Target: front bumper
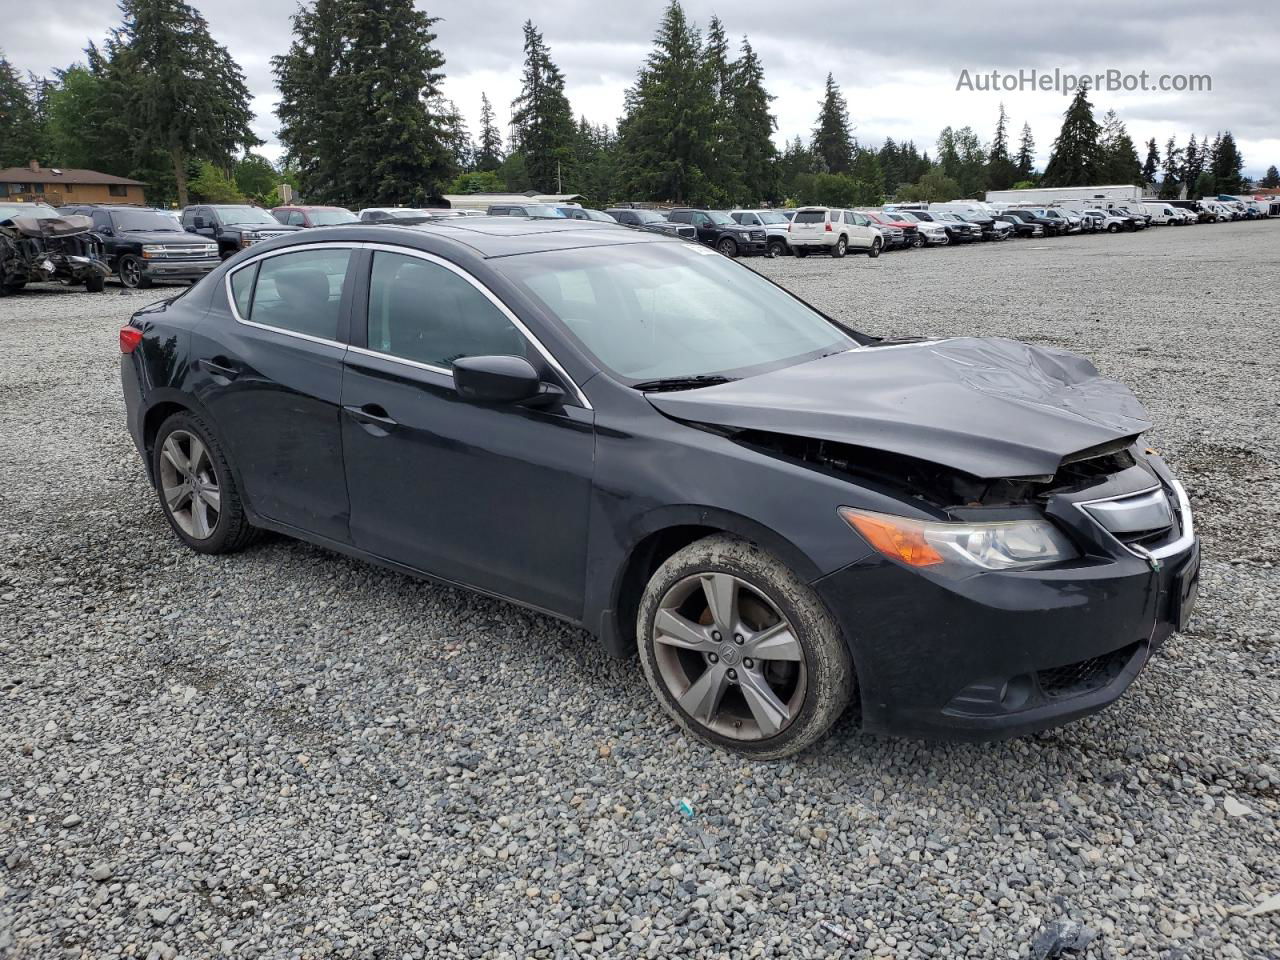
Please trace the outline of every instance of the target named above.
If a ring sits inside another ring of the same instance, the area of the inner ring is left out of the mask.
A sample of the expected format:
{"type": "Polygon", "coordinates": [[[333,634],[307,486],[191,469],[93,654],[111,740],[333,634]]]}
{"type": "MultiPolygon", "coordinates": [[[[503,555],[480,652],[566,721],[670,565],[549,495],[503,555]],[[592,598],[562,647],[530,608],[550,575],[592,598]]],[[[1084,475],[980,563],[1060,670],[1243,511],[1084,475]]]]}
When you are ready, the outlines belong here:
{"type": "Polygon", "coordinates": [[[175,260],[159,258],[140,260],[143,274],[151,279],[199,279],[220,266],[222,261],[216,256],[211,258],[175,260]]]}

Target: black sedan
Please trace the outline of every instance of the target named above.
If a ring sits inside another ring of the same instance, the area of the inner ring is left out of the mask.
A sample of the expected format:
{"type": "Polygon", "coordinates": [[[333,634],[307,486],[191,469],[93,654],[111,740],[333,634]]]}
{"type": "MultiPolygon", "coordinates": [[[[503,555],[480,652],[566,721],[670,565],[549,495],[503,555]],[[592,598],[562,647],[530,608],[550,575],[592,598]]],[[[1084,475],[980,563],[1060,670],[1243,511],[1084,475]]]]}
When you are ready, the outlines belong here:
{"type": "Polygon", "coordinates": [[[192,550],[212,554],[241,549],[268,529],[399,570],[499,596],[583,626],[614,656],[635,656],[661,706],[686,730],[709,742],[759,759],[790,755],[819,739],[852,701],[866,729],[981,738],[1029,731],[1093,712],[1118,697],[1171,632],[1186,622],[1197,590],[1198,546],[1184,489],[1140,438],[1150,425],[1134,396],[1074,355],[993,338],[890,342],[849,330],[756,273],[701,246],[601,223],[472,217],[397,227],[358,224],[308,230],[245,249],[180,297],[143,309],[119,332],[128,426],[173,533],[192,550]]]}

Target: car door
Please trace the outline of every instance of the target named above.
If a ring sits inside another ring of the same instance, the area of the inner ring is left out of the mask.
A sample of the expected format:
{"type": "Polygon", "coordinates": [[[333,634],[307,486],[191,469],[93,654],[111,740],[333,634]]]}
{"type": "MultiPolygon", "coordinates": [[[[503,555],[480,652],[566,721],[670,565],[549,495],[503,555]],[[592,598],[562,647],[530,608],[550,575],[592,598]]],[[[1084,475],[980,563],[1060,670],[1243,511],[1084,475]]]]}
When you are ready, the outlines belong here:
{"type": "Polygon", "coordinates": [[[439,577],[575,618],[581,615],[585,574],[587,522],[594,449],[594,417],[589,405],[502,303],[460,267],[438,257],[402,248],[376,247],[371,252],[366,301],[345,366],[343,434],[353,543],[366,551],[439,577]],[[546,379],[558,380],[566,391],[565,402],[549,408],[463,401],[454,390],[451,366],[461,356],[516,355],[528,358],[546,379]]]}
{"type": "Polygon", "coordinates": [[[255,258],[229,273],[226,288],[215,294],[208,317],[192,329],[193,391],[205,407],[238,470],[245,497],[253,510],[272,521],[340,542],[348,541],[348,505],[341,442],[341,386],[356,247],[351,244],[330,243],[291,247],[255,258]]]}
{"type": "Polygon", "coordinates": [[[98,209],[91,211],[91,215],[93,225],[92,229],[102,237],[104,257],[110,269],[114,272],[117,268],[117,251],[118,239],[114,235],[114,228],[109,211],[98,209]]]}
{"type": "Polygon", "coordinates": [[[718,238],[719,232],[714,226],[709,216],[703,213],[694,211],[689,217],[689,221],[695,229],[697,237],[701,242],[708,244],[714,244],[718,238]]]}
{"type": "Polygon", "coordinates": [[[878,235],[869,218],[864,215],[845,210],[843,215],[850,248],[869,249],[878,235]]]}

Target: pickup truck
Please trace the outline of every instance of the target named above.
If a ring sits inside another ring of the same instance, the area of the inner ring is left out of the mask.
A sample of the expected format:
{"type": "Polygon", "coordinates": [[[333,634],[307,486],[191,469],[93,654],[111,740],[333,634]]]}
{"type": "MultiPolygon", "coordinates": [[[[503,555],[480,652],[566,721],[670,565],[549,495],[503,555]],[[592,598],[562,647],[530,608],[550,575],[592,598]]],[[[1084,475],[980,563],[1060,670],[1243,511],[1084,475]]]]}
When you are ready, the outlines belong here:
{"type": "Polygon", "coordinates": [[[247,205],[192,205],[181,210],[181,224],[187,232],[211,239],[217,244],[219,257],[225,260],[241,250],[259,242],[304,229],[300,226],[282,224],[265,209],[247,205]]]}

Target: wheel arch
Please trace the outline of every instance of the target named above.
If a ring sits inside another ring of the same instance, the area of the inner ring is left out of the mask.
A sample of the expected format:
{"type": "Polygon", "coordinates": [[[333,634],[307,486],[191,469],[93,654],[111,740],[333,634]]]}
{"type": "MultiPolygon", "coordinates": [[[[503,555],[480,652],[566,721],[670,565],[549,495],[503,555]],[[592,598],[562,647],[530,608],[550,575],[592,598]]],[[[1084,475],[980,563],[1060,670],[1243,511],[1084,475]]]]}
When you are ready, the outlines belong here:
{"type": "Polygon", "coordinates": [[[596,633],[609,655],[624,658],[634,654],[636,648],[635,621],[643,591],[652,575],[668,558],[687,545],[708,536],[725,533],[753,542],[776,556],[807,583],[817,579],[822,573],[797,546],[771,529],[745,516],[716,508],[688,505],[663,508],[647,515],[633,527],[631,544],[624,550],[609,591],[607,605],[589,620],[597,624],[596,633]]]}

